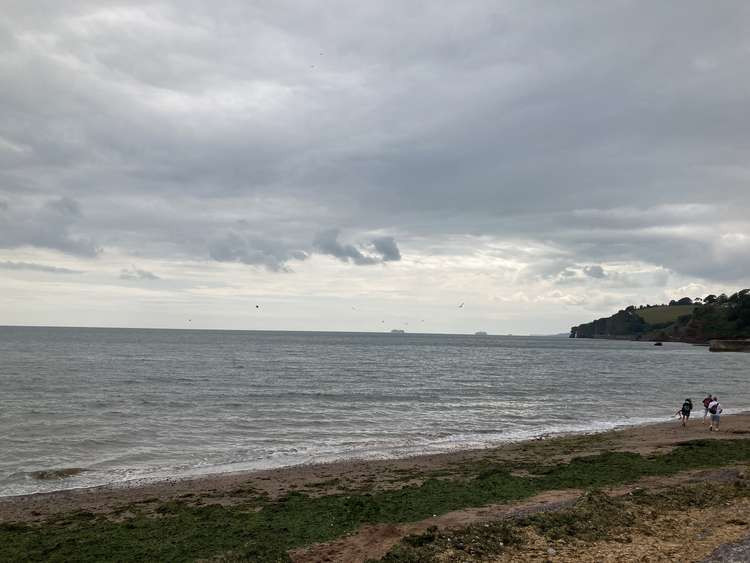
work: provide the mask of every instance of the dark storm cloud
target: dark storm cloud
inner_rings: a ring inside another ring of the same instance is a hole
[[[150,281],[162,279],[152,272],[141,269],[139,269],[133,266],[128,269],[126,268],[121,270],[119,278],[125,280],[143,280]]]
[[[398,259],[401,253],[392,238],[371,239],[370,232],[398,232],[401,245],[470,235],[541,243],[552,249],[548,255],[526,257],[542,279],[597,279],[583,267],[614,261],[643,262],[691,276],[720,281],[746,279],[750,268],[750,204],[747,197],[750,81],[746,43],[750,6],[741,2],[579,2],[557,5],[522,2],[320,5],[279,2],[145,3],[116,4],[78,1],[64,5],[6,2],[0,21],[0,195],[0,247],[34,246],[94,257],[100,244],[168,259],[185,256],[248,264],[283,272],[291,261],[304,259],[316,232],[314,250],[361,266]],[[329,226],[336,225],[361,246],[340,242]],[[236,227],[247,216],[254,229]]]
[[[59,274],[78,274],[83,273],[82,271],[59,267],[52,266],[41,264],[24,262],[0,261],[0,269],[11,270],[20,270]]]

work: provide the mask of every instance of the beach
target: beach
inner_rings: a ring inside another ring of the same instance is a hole
[[[101,558],[97,545],[113,544],[106,553],[116,554],[118,549],[148,558],[177,557],[187,554],[178,547],[164,552],[164,543],[192,542],[226,520],[228,528],[249,526],[241,541],[234,537],[205,539],[188,548],[194,559],[224,557],[233,560],[278,560],[286,556],[296,561],[362,561],[384,557],[407,536],[458,529],[552,509],[571,510],[586,491],[597,489],[617,498],[637,490],[674,491],[686,486],[745,486],[750,454],[750,412],[723,417],[721,432],[709,432],[699,416],[683,429],[677,420],[598,433],[549,436],[495,447],[385,460],[353,460],[144,483],[100,487],[0,498],[0,518],[5,554],[22,538],[60,534],[68,540],[81,542],[76,553],[84,560]],[[693,521],[704,522],[707,533],[690,530],[690,537],[677,540],[675,533],[689,522],[666,533],[672,539],[659,544],[659,534],[651,530],[651,560],[671,560],[676,545],[691,545],[690,560],[698,561],[724,543],[740,540],[750,533],[750,525],[740,517],[749,502],[743,491],[725,499],[720,516],[697,503],[676,512],[684,516],[694,510]],[[518,557],[547,557],[554,550],[554,560],[565,560],[566,549],[581,561],[601,548],[601,540],[580,543],[575,539],[549,547],[504,547],[493,554],[482,548],[489,560]],[[263,535],[285,534],[284,539],[259,551],[255,542]],[[139,528],[162,530],[164,540],[155,545],[152,537],[138,533]],[[639,542],[620,542],[615,551],[622,560]],[[45,559],[40,551],[27,552],[29,559]]]
[[[10,0],[0,12],[0,490],[0,562],[364,563],[750,561],[750,201],[747,184],[748,90],[750,4],[739,2],[547,2],[181,2],[27,2]]]

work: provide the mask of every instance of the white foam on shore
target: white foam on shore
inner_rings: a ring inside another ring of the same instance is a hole
[[[88,469],[78,475],[54,481],[37,481],[29,474],[17,475],[19,483],[0,492],[0,498],[67,491],[105,486],[109,488],[127,488],[173,480],[188,480],[218,475],[278,469],[293,466],[325,464],[346,461],[388,460],[476,449],[485,449],[523,441],[573,435],[587,435],[633,427],[647,426],[676,420],[671,418],[666,422],[663,417],[637,417],[618,421],[599,421],[592,424],[566,424],[550,426],[541,431],[535,430],[490,433],[453,435],[420,444],[396,444],[385,448],[346,450],[311,448],[307,451],[283,452],[262,460],[251,460],[220,464],[210,464],[191,466],[175,466],[134,470],[125,469],[100,471]]]

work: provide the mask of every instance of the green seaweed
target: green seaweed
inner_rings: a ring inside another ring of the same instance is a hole
[[[132,506],[133,517],[118,522],[91,514],[71,514],[39,523],[13,523],[0,526],[0,561],[101,561],[190,560],[221,557],[232,560],[286,561],[288,550],[318,542],[328,541],[353,531],[364,523],[393,523],[415,521],[454,510],[525,498],[546,490],[597,487],[632,482],[644,476],[673,474],[681,470],[725,465],[732,462],[750,460],[750,440],[699,440],[683,443],[667,454],[645,457],[635,453],[609,452],[574,459],[565,464],[533,467],[532,476],[512,476],[509,464],[477,464],[477,472],[471,477],[452,479],[429,478],[419,485],[408,485],[397,490],[316,496],[293,492],[277,500],[257,499],[226,507],[213,504],[200,506],[182,501],[162,502],[149,515]]]

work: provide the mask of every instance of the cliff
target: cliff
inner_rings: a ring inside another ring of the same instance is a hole
[[[578,338],[629,338],[641,335],[648,330],[648,326],[643,319],[632,310],[622,310],[617,313],[609,317],[597,319],[591,322],[576,326],[571,328],[571,337]]]
[[[709,295],[694,302],[688,298],[672,301],[669,305],[629,307],[610,316],[572,327],[570,338],[608,338],[655,341],[677,341],[703,344],[714,339],[734,339],[741,340],[750,337],[750,289],[744,289],[728,297],[723,294],[719,296]]]

